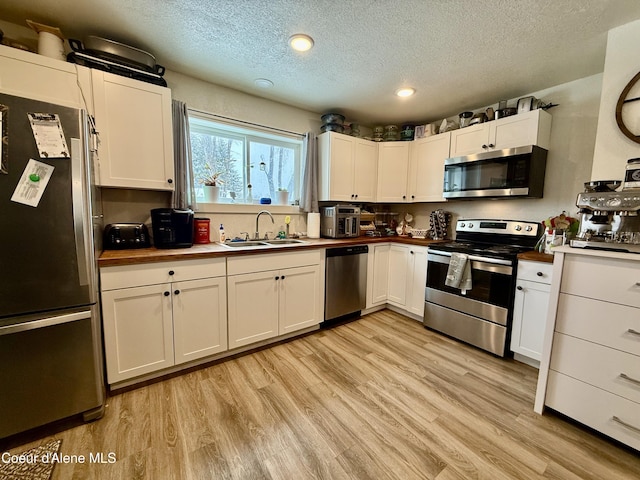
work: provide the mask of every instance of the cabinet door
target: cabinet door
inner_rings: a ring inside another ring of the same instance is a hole
[[[409,266],[409,247],[397,245],[390,245],[389,255],[388,302],[404,307],[407,301],[407,290]]]
[[[371,286],[368,291],[367,308],[385,303],[387,302],[389,277],[389,256],[390,244],[383,245],[374,245],[369,254],[373,256],[371,264],[372,268],[368,271],[368,275],[371,276]]]
[[[231,276],[227,277],[228,303],[228,322],[229,348],[232,349],[274,337],[278,335],[278,301],[279,279],[279,273],[275,270],[266,272],[254,273]]]
[[[355,196],[352,200],[375,202],[376,200],[378,149],[378,145],[370,141],[360,139],[356,139],[355,148],[354,171],[353,178],[354,184],[353,191]]]
[[[379,144],[378,161],[377,202],[403,202],[407,201],[407,184],[409,164],[409,142],[387,142]]]
[[[549,297],[551,288],[549,284],[533,282],[518,279],[515,293],[513,323],[511,345],[511,350],[527,357],[540,361],[541,357]]]
[[[408,279],[409,283],[407,291],[407,300],[406,309],[410,312],[422,318],[424,314],[425,293],[427,270],[427,248],[418,246],[409,246],[409,275]]]
[[[354,178],[355,138],[345,135],[329,132],[318,136],[318,151],[320,166],[320,181],[319,190],[320,200],[331,201],[354,201]]]
[[[414,202],[433,202],[446,201],[443,197],[444,169],[444,160],[449,157],[450,150],[451,132],[446,133],[414,141],[412,145],[411,166],[409,176],[409,201]]]
[[[174,190],[174,179],[171,104],[171,91],[166,88],[95,70],[92,70],[92,80],[96,126],[99,133],[98,155],[99,159],[99,176],[98,181],[101,186],[161,190]]]
[[[172,366],[174,362],[170,284],[157,285],[106,291],[102,293],[103,324],[108,383],[112,384],[117,382]]]
[[[226,277],[219,277],[172,283],[172,293],[175,363],[179,364],[218,353],[227,350],[227,316],[226,293]]]
[[[490,143],[489,133],[490,125],[494,122],[488,122],[467,127],[457,130],[451,131],[451,142],[450,157],[456,157],[465,155],[474,154],[485,151]]]
[[[4,93],[77,108],[85,108],[79,87],[76,72],[76,67],[81,70],[89,70],[62,61],[4,46],[0,44],[0,87]],[[90,89],[85,92],[85,97],[89,98],[91,93]]]
[[[308,266],[281,270],[279,284],[279,334],[281,335],[319,324],[323,321],[322,302],[324,298],[322,285],[320,283],[320,269],[319,265]]]
[[[538,112],[533,112],[516,115],[504,118],[490,124],[492,128],[491,139],[496,149],[504,149],[537,144],[538,128]]]

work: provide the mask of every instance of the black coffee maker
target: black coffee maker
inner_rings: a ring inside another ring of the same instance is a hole
[[[151,210],[153,237],[155,247],[160,249],[181,248],[187,248],[193,246],[193,237],[194,233],[193,222],[194,212],[189,209],[159,208]]]

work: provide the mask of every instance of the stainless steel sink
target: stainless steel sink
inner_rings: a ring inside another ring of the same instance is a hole
[[[268,244],[273,245],[299,244],[304,244],[309,242],[297,239],[274,239],[272,240],[268,240],[264,241]]]
[[[238,248],[259,247],[269,247],[270,245],[263,241],[239,241],[237,242],[232,242],[221,244],[227,248]]]
[[[256,241],[258,240],[244,241],[230,242],[222,244],[224,247],[232,249],[238,249],[254,247],[269,247],[273,248],[279,246],[291,245],[296,244],[305,244],[309,242],[297,239],[274,239],[272,240],[264,240]]]

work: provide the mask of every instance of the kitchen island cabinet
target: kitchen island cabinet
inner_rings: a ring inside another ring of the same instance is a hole
[[[172,132],[171,91],[167,88],[97,70],[91,70],[91,79],[93,106],[93,112],[99,139],[98,146],[97,182],[100,186],[155,190],[174,190],[173,136]]]
[[[455,157],[469,155],[491,151],[531,145],[536,145],[546,149],[549,148],[551,124],[551,115],[540,109],[511,116],[492,121],[474,125],[460,129],[451,132],[451,143],[450,156]]]
[[[228,349],[227,334],[225,260],[221,259],[195,260],[102,268],[100,272],[102,300],[102,311],[108,384],[113,384],[219,353]]]
[[[552,287],[534,410],[541,414],[546,405],[635,449],[640,449],[640,312],[640,258],[633,254],[577,249],[565,246],[555,248]]]
[[[318,155],[320,167],[319,178],[319,196],[321,201],[372,202],[376,201],[376,181],[378,154],[378,145],[374,142],[333,132],[327,132],[318,136]]]
[[[322,251],[315,251],[267,254],[257,256],[228,258],[228,298],[229,345],[231,349],[241,347],[315,326],[323,322],[324,281]]]
[[[551,288],[552,270],[552,265],[547,263],[525,261],[518,261],[518,267],[514,300],[514,308],[511,344],[511,349],[516,355],[516,359],[533,366],[538,367],[542,352],[545,325],[549,301],[549,293]]]

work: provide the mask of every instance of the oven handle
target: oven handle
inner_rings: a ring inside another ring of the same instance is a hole
[[[473,255],[469,255],[468,259],[472,261],[478,261],[482,262],[503,265],[512,266],[512,262],[510,260],[490,258],[491,257],[484,257]],[[436,250],[429,249],[429,253],[428,258],[433,254],[442,256],[451,257],[451,252],[440,251]],[[432,259],[436,261],[438,260]]]

